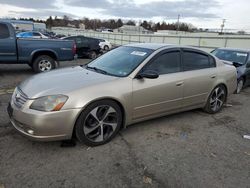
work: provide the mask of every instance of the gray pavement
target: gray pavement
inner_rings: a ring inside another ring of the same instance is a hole
[[[209,115],[200,110],[195,110],[152,120],[133,125],[124,130],[112,141],[105,145],[93,148],[77,143],[76,147],[66,148],[60,147],[60,142],[53,142],[43,143],[30,141],[17,133],[9,122],[6,110],[11,94],[0,94],[0,185],[6,188],[19,187],[110,187],[225,187],[250,187],[250,141],[241,137],[245,134],[250,134],[250,87],[238,95],[231,95],[228,101],[229,106],[224,108],[221,112],[215,115]],[[24,79],[34,74],[28,66],[22,65],[0,65],[0,90],[11,89]],[[85,63],[89,60],[79,60],[75,62],[68,62],[62,63],[62,67]]]

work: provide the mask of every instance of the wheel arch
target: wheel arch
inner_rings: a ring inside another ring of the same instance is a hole
[[[30,64],[32,65],[35,59],[40,56],[42,55],[46,55],[52,58],[56,61],[58,60],[58,56],[56,52],[52,50],[45,49],[43,50],[39,50],[32,52],[31,57],[29,63]]]
[[[123,106],[122,102],[115,98],[111,97],[102,97],[104,98],[99,98],[91,101],[87,103],[81,109],[77,115],[77,117],[76,117],[74,122],[74,126],[72,130],[72,137],[75,133],[75,127],[78,120],[81,114],[84,110],[86,107],[95,102],[106,100],[109,100],[114,102],[120,107],[122,114],[123,117],[121,129],[126,128],[126,119],[127,115],[124,105]]]
[[[222,82],[220,82],[216,84],[212,89],[208,95],[206,101],[207,101],[209,97],[215,88],[221,85],[222,86],[226,89],[226,100],[227,102],[228,92],[228,88],[226,84]]]

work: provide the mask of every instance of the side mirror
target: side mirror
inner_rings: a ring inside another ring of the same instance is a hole
[[[235,67],[239,67],[243,65],[242,63],[238,62],[233,62],[233,64]]]
[[[136,77],[138,79],[146,78],[151,79],[155,79],[159,77],[159,74],[156,72],[152,70],[148,70],[144,71],[138,74]]]

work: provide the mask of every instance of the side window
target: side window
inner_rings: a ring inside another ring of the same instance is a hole
[[[10,36],[9,30],[6,24],[1,24],[0,22],[0,39],[3,39],[11,37]]]
[[[76,44],[80,45],[82,43],[81,38],[78,37],[76,38],[75,39]]]
[[[85,37],[83,37],[81,38],[82,42],[82,46],[84,47],[88,47],[89,45],[89,39]]]
[[[200,53],[184,51],[183,56],[183,69],[184,71],[195,70],[207,68],[210,68],[210,60],[208,56]]]
[[[42,36],[38,33],[34,32],[33,32],[33,36],[38,37]]]
[[[156,71],[159,75],[171,73],[180,72],[181,69],[180,64],[180,53],[179,51],[175,51],[173,52],[168,52],[164,54],[161,55],[155,59],[147,65],[145,67],[143,70],[151,70]]]
[[[216,63],[215,59],[211,56],[209,56],[210,66],[211,67],[216,67]]]

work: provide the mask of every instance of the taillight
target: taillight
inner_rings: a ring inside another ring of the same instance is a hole
[[[76,44],[74,42],[72,50],[74,55],[76,54]]]

